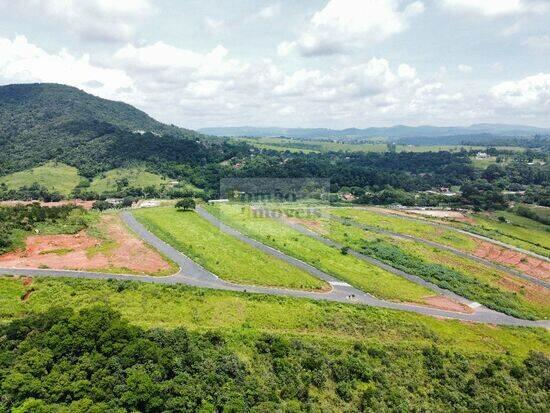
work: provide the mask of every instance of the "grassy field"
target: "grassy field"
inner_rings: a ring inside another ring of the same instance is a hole
[[[267,137],[259,138],[234,138],[237,140],[245,142],[258,148],[278,151],[301,152],[305,153],[338,152],[375,152],[380,153],[388,151],[388,145],[379,141],[360,143],[355,144],[342,142],[334,142],[326,140],[300,140],[287,138]],[[485,150],[486,146],[443,145],[432,145],[428,146],[410,145],[396,145],[397,152],[437,152],[441,151],[458,152],[463,149],[468,150]],[[522,150],[521,148],[511,147],[499,147],[499,149],[506,150]],[[483,167],[487,165],[479,165],[474,161],[475,166]]]
[[[322,218],[303,222],[311,229],[321,233],[328,238],[378,259],[412,274],[417,275],[469,299],[480,302],[490,308],[523,318],[550,319],[550,295],[548,290],[534,286],[523,280],[505,274],[451,253],[408,240],[400,240]]]
[[[207,206],[209,211],[237,229],[262,242],[310,264],[321,270],[349,283],[362,290],[378,297],[396,301],[402,301],[423,303],[426,297],[435,295],[432,291],[411,282],[352,256],[342,254],[340,250],[330,247],[299,232],[273,219],[253,215],[247,206],[225,204],[217,206]]]
[[[0,177],[0,184],[5,183],[9,189],[18,189],[24,186],[30,186],[35,183],[45,187],[51,192],[56,192],[66,196],[70,194],[78,184],[80,180],[77,169],[73,167],[64,164],[51,162],[44,165],[23,171]]]
[[[384,230],[418,237],[436,242],[462,250],[470,252],[476,248],[476,244],[474,240],[467,235],[456,232],[456,231],[438,228],[428,223],[415,222],[398,217],[392,217],[384,215],[368,210],[353,208],[333,208],[328,211],[336,216],[352,220],[360,224],[371,226]]]
[[[454,222],[453,225],[518,247],[549,257],[550,257],[550,226],[544,224],[506,211],[495,212],[497,213],[485,214],[473,214],[468,216],[472,219],[472,223]],[[500,221],[498,217],[503,217],[507,222]]]
[[[296,336],[326,343],[338,343],[343,346],[351,346],[355,343],[383,345],[389,347],[415,348],[436,344],[442,348],[473,355],[511,355],[515,357],[525,357],[529,351],[535,350],[550,354],[550,335],[542,329],[499,327],[445,320],[403,312],[351,305],[290,298],[206,290],[182,286],[165,286],[146,283],[47,278],[34,280],[31,286],[24,286],[21,279],[0,276],[0,320],[4,322],[30,314],[43,311],[54,306],[79,309],[98,304],[107,304],[123,314],[131,323],[148,328],[169,328],[184,327],[197,331],[215,330],[234,335],[241,341],[248,336],[264,332]],[[33,291],[25,301],[21,299],[29,289]]]
[[[215,274],[226,280],[241,284],[274,286],[298,289],[324,289],[328,287],[325,282],[314,277],[308,273],[254,248],[235,238],[225,234],[194,212],[179,212],[169,207],[137,210],[134,214],[137,219],[146,225],[150,230],[169,243]]]
[[[168,185],[169,181],[160,175],[149,172],[142,167],[133,167],[129,168],[120,168],[109,171],[97,177],[91,182],[90,190],[99,193],[117,192],[118,182],[127,181],[127,187],[138,187],[142,188],[150,186],[158,188]]]

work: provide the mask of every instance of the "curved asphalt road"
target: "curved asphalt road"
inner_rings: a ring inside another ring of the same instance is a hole
[[[400,239],[410,240],[450,252],[461,257],[472,260],[506,273],[523,279],[546,288],[550,288],[550,283],[529,275],[480,257],[465,252],[449,246],[410,235],[402,234],[359,223],[350,219],[343,218],[329,214],[321,213],[322,216],[341,223],[351,225],[355,227]]]
[[[180,266],[180,270],[177,274],[167,277],[158,277],[59,270],[41,269],[18,269],[0,268],[0,274],[28,276],[34,277],[43,276],[76,278],[130,280],[163,284],[184,284],[197,287],[275,295],[279,295],[366,305],[383,308],[407,311],[427,315],[459,320],[502,325],[550,328],[550,321],[546,320],[536,321],[522,320],[484,308],[478,308],[471,314],[459,313],[407,304],[390,302],[378,299],[342,282],[326,280],[334,287],[328,293],[293,290],[255,286],[245,286],[226,282],[197,264],[189,258],[151,233],[127,211],[121,214],[123,220],[139,237]]]

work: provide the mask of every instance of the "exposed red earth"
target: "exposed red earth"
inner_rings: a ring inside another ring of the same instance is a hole
[[[490,260],[495,262],[513,266],[515,268],[531,276],[544,280],[550,279],[550,263],[513,250],[507,249],[491,243],[479,240],[476,239],[477,247],[474,253],[476,256]]]
[[[100,227],[105,233],[106,239],[95,238],[83,231],[73,235],[36,235],[27,237],[25,250],[8,253],[0,256],[0,266],[15,268],[43,268],[75,270],[122,270],[140,274],[153,274],[169,270],[170,266],[162,256],[150,248],[128,231],[117,216],[111,215],[106,215],[101,218]]]

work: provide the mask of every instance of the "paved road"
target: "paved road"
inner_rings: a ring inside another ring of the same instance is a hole
[[[101,279],[131,280],[161,284],[184,284],[197,287],[295,297],[367,305],[383,308],[407,311],[427,315],[459,320],[502,325],[550,328],[550,321],[546,320],[536,321],[522,320],[484,308],[479,308],[470,314],[459,313],[407,304],[384,301],[362,292],[344,283],[338,283],[332,284],[332,291],[325,293],[252,286],[245,286],[226,282],[202,267],[151,233],[128,212],[122,212],[122,220],[145,241],[179,265],[180,269],[177,274],[167,277],[137,276],[133,275],[115,274],[44,269],[0,269],[0,274],[29,276],[36,277],[40,276],[59,277]]]
[[[502,242],[476,233],[457,228],[450,225],[432,221],[427,219],[411,217],[399,214],[384,212],[377,209],[376,210],[366,207],[357,207],[357,209],[363,209],[383,215],[395,218],[397,217],[414,222],[418,222],[435,226],[437,227],[454,231],[497,245],[534,257],[547,262],[550,262],[550,258],[544,256],[528,250]]]
[[[384,235],[407,240],[412,240],[433,247],[451,252],[456,255],[472,260],[506,273],[513,276],[518,277],[546,288],[550,288],[550,283],[532,276],[523,273],[502,265],[500,265],[491,261],[439,243],[410,235],[402,234],[378,228],[374,226],[362,224],[352,220],[321,212],[321,216],[346,224]]]

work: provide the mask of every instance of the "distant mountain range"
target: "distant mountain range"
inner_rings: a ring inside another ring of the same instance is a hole
[[[491,124],[476,124],[466,127],[451,127],[421,126],[414,127],[401,125],[389,127],[374,127],[362,129],[354,128],[339,130],[316,128],[297,128],[259,127],[215,127],[199,129],[199,132],[209,135],[217,136],[238,137],[242,136],[253,137],[289,137],[306,139],[325,138],[344,138],[355,139],[379,137],[391,139],[414,138],[425,138],[432,140],[431,138],[454,137],[475,137],[480,135],[504,137],[531,137],[538,134],[550,135],[550,129],[519,125]]]

